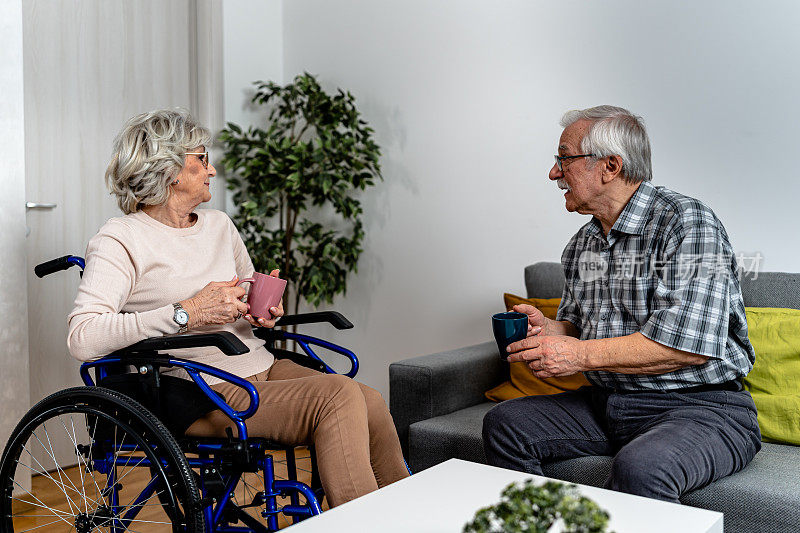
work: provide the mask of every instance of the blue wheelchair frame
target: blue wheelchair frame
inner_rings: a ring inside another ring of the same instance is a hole
[[[86,386],[97,386],[89,371],[94,370],[97,384],[110,375],[110,367],[147,363],[155,367],[180,368],[186,371],[197,386],[236,426],[236,441],[257,452],[275,448],[264,439],[249,439],[245,421],[257,411],[259,404],[258,392],[250,382],[237,376],[205,364],[159,354],[151,349],[152,357],[134,353],[133,357],[117,354],[128,351],[131,346],[103,358],[81,364],[80,375]],[[266,519],[267,527],[252,521],[248,527],[219,525],[233,493],[242,475],[249,470],[243,470],[232,473],[225,478],[223,496],[214,502],[202,474],[200,480],[202,501],[209,502],[203,509],[207,532],[246,532],[273,531],[278,529],[277,515],[281,513],[292,517],[294,523],[321,512],[318,496],[311,487],[295,480],[274,480],[274,467],[272,455],[264,453],[258,464],[263,475],[264,485],[262,516]],[[353,379],[359,368],[358,358],[351,350],[311,336],[275,330],[274,340],[294,340],[312,360],[317,362],[330,374],[337,373],[315,353],[311,346],[316,345],[344,356],[351,362],[351,368],[344,375]],[[115,477],[116,468],[126,460],[112,451],[131,451],[136,445],[122,445],[92,461],[96,470],[107,477],[109,507],[115,517],[121,511]],[[203,373],[230,383],[245,390],[250,400],[248,407],[240,411],[235,410],[213,391],[204,378]],[[198,453],[199,457],[186,457],[191,468],[213,467],[217,462],[211,455],[221,451],[229,443],[203,442],[198,439],[192,451]],[[122,517],[114,519],[111,532],[118,533],[142,510],[141,504],[153,496],[158,488],[154,477]],[[82,276],[85,263],[82,257],[65,256],[35,267],[39,277],[76,265],[80,267]],[[293,452],[287,451],[287,462],[290,472],[296,472]],[[278,507],[277,497],[290,495],[291,504]],[[335,326],[343,329],[353,326],[346,319],[334,312],[344,325]],[[146,467],[157,466],[144,457],[136,466]],[[301,493],[308,503],[300,506],[299,497]],[[286,317],[289,324],[300,315]],[[235,338],[240,343],[244,353],[248,349]],[[225,334],[209,334],[216,337]]]

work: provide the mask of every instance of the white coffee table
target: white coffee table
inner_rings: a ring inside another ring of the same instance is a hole
[[[478,509],[499,502],[501,492],[509,483],[530,478],[543,483],[547,478],[456,459],[452,459],[293,526],[289,529],[292,533],[354,531],[409,532],[460,532]],[[610,514],[609,530],[619,533],[696,533],[723,533],[723,514],[719,513],[578,484],[581,494],[591,498]]]

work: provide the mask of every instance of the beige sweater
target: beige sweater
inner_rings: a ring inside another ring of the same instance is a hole
[[[176,334],[179,328],[173,320],[173,303],[192,297],[208,283],[214,281],[230,281],[235,274],[241,279],[251,276],[254,269],[244,244],[230,218],[224,212],[205,209],[195,211],[199,219],[190,228],[175,228],[162,224],[143,212],[110,219],[89,242],[86,254],[86,268],[69,321],[68,345],[71,355],[82,361],[91,361],[146,338]],[[204,363],[245,378],[266,370],[275,359],[264,347],[264,341],[254,337],[250,324],[242,318],[235,322],[221,326],[210,326],[194,329],[190,333],[229,331],[238,336],[250,349],[249,353],[238,356],[226,356],[216,347],[170,350],[171,355]],[[210,384],[219,383],[218,378],[206,377]]]

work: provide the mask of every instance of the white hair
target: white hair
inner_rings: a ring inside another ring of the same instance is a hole
[[[141,114],[133,117],[127,121],[114,141],[112,158],[105,173],[106,184],[112,194],[116,196],[119,207],[126,214],[133,213],[148,205],[163,205],[168,200],[170,193],[169,184],[182,169],[186,152],[201,146],[209,147],[213,140],[210,131],[198,123],[187,111],[180,109],[164,109]]]
[[[615,155],[622,159],[622,172],[626,182],[635,183],[652,180],[651,151],[649,139],[642,118],[623,108],[607,105],[603,105],[586,109],[569,111],[564,114],[560,122],[561,126],[565,128],[580,120],[588,120],[593,123],[589,131],[582,140],[580,147],[583,153],[593,154],[595,159]]]

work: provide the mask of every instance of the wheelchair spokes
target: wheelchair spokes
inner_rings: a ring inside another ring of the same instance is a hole
[[[162,481],[167,477],[158,472],[146,483],[132,472],[149,474],[148,470],[139,468],[145,463],[155,459],[152,450],[143,448],[146,444],[100,414],[66,412],[42,421],[39,426],[33,428],[27,442],[22,445],[22,457],[16,461],[36,477],[37,494],[51,494],[45,499],[34,497],[34,491],[24,490],[21,497],[12,497],[15,503],[35,507],[36,512],[14,512],[15,524],[30,518],[53,518],[50,522],[39,527],[47,527],[50,531],[58,529],[75,530],[81,533],[92,531],[141,531],[151,527],[144,524],[163,526],[171,524],[170,516],[178,515],[170,507],[164,508],[159,500],[170,486]],[[99,440],[90,437],[101,423],[111,427],[112,438]],[[75,418],[91,422],[85,426],[84,436],[78,435]],[[73,454],[60,459],[57,450],[72,447]],[[174,498],[168,498],[170,506],[178,505]]]
[[[12,435],[3,458],[1,477],[11,483],[4,483],[0,500],[0,531],[21,533],[27,531],[101,532],[204,531],[197,492],[184,457],[166,430],[137,414],[135,402],[113,392],[95,388],[83,402],[75,401],[77,392],[88,394],[86,389],[72,389],[72,395],[57,393],[35,407],[20,423]],[[31,475],[31,485],[27,487],[23,480]]]
[[[94,511],[102,506],[100,485],[105,482],[103,477],[94,472],[84,474],[85,460],[76,451],[77,467],[70,467],[55,457],[65,434],[72,443],[82,438],[77,436],[77,429],[72,433],[48,430],[46,420],[39,427],[32,431],[29,440],[22,445],[22,452],[16,462],[19,468],[33,476],[33,491],[28,491],[15,480],[14,485],[18,497],[13,497],[13,516],[15,524],[30,518],[40,518],[56,519],[46,523],[42,520],[36,520],[38,527],[53,530],[65,527],[73,527],[78,515],[89,516],[89,505]],[[67,427],[60,416],[50,421],[57,431],[60,425]],[[70,427],[75,425],[70,419]],[[92,481],[87,488],[88,479]],[[27,507],[30,511],[24,512]],[[34,496],[40,494],[41,498]]]

